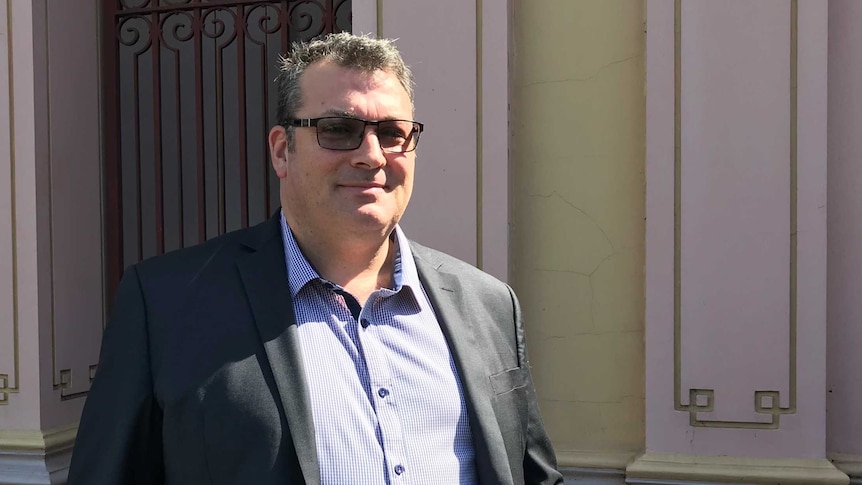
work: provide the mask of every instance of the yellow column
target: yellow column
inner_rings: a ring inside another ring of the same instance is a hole
[[[513,240],[513,283],[521,299],[526,322],[535,381],[546,426],[555,445],[561,467],[584,467],[623,470],[627,462],[644,447],[644,186],[645,128],[643,3],[629,0],[533,0],[516,3],[514,19],[513,124],[514,139],[512,196]]]

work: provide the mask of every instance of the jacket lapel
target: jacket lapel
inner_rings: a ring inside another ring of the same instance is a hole
[[[513,483],[503,439],[491,401],[491,391],[488,371],[482,359],[483,351],[476,342],[473,326],[482,324],[475,317],[458,280],[454,275],[443,272],[440,263],[435,262],[421,246],[411,243],[420,279],[433,307],[458,371],[467,406],[475,453],[477,474],[480,483],[507,484]]]
[[[238,267],[266,353],[285,412],[289,430],[305,482],[312,485],[320,484],[320,480],[313,421],[293,306],[287,279],[283,245],[280,230],[280,219],[276,216],[250,233],[245,245],[252,251],[238,262]]]

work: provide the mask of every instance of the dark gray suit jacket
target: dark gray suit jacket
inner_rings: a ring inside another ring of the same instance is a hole
[[[99,369],[86,403],[73,455],[69,485],[148,484],[316,484],[320,482],[313,424],[286,270],[279,218],[275,217],[262,224],[217,238],[204,244],[151,259],[127,269],[119,287],[109,325],[104,334]],[[520,309],[510,287],[471,266],[442,253],[411,243],[421,281],[436,312],[461,378],[471,426],[479,481],[484,484],[563,483],[539,413],[527,359]]]

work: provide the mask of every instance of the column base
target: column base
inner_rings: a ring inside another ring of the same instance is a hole
[[[579,485],[626,485],[625,478],[625,470],[584,468],[560,467],[559,470],[563,476],[566,484]]]
[[[3,485],[57,485],[66,483],[72,451],[77,431],[77,424],[48,430],[0,430],[0,479]]]
[[[831,453],[827,455],[828,459],[840,470],[846,474],[851,478],[851,484],[862,484],[862,456],[858,455]]]
[[[711,457],[676,454],[644,453],[626,468],[627,484],[705,484],[728,483],[798,485],[846,485],[850,483],[849,477],[826,459],[774,459],[739,457]]]
[[[575,483],[587,485],[625,485],[625,467],[640,453],[636,452],[561,450],[556,451],[559,469],[568,483]]]

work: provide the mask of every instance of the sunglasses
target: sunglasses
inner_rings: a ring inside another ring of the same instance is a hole
[[[354,150],[361,146],[366,127],[370,125],[374,127],[376,136],[383,151],[389,153],[403,153],[415,150],[424,127],[423,123],[407,120],[392,120],[370,121],[357,118],[345,117],[323,117],[317,118],[292,119],[288,121],[287,125],[297,127],[315,127],[319,146],[326,149],[335,150]]]

